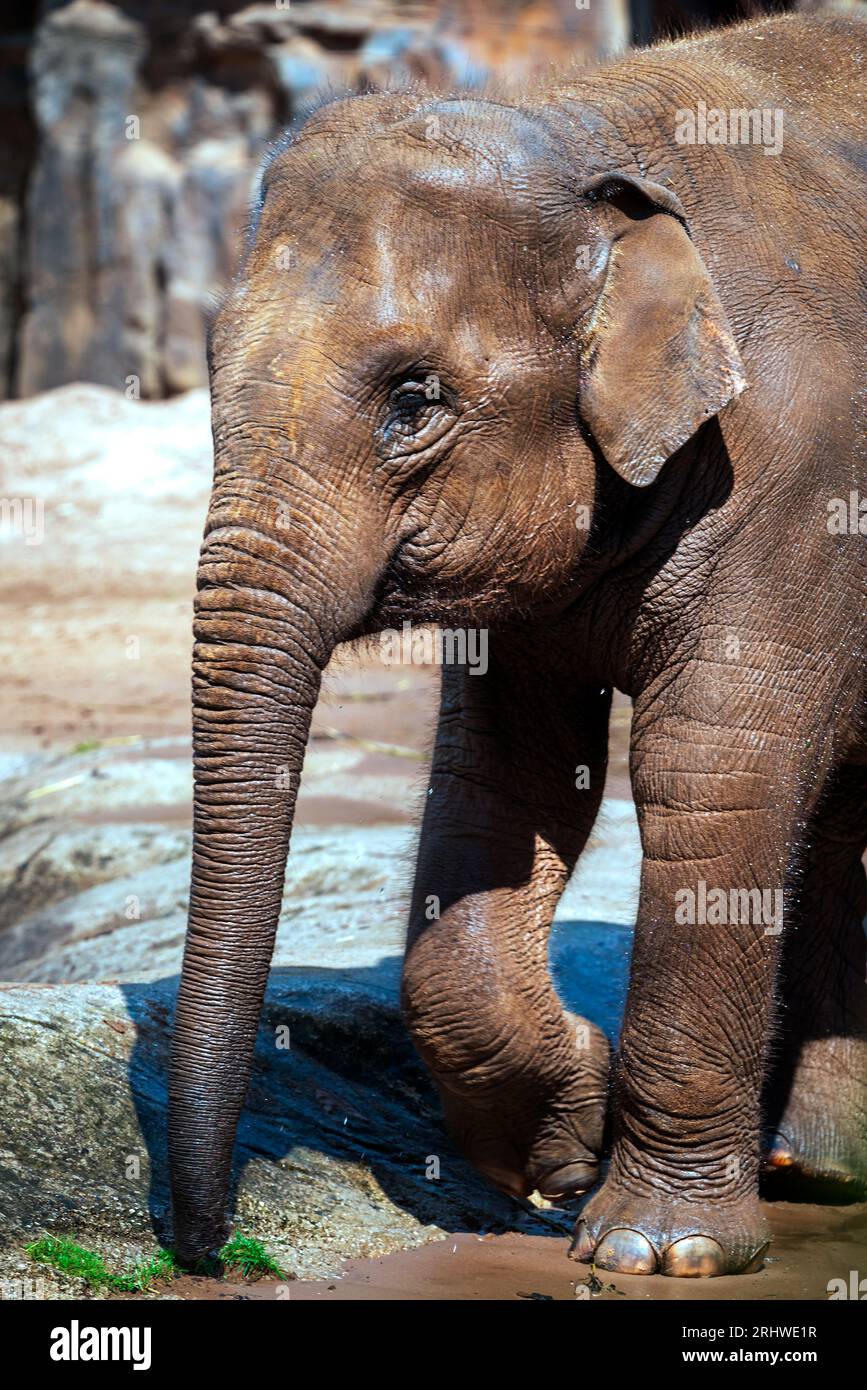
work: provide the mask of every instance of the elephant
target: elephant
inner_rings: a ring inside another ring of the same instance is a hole
[[[402,1012],[460,1149],[501,1190],[578,1204],[572,1257],[607,1270],[697,1278],[759,1269],[768,1240],[759,1179],[824,1200],[848,1200],[867,1191],[867,987],[865,981],[867,774],[863,405],[865,188],[860,79],[865,27],[855,18],[782,15],[633,53],[592,69],[548,76],[521,95],[401,92],[331,98],[267,156],[242,269],[219,310],[210,339],[214,480],[198,571],[193,662],[194,840],[189,918],[170,1065],[168,1128],[176,1252],[188,1264],[216,1250],[224,1237],[235,1130],[245,1097],[280,905],[297,788],[322,672],[336,647],[411,624],[487,635],[486,671],[457,658],[442,664],[440,709],[424,802],[402,982]],[[603,797],[612,691],[632,699],[630,773],[642,844],[640,891],[625,1015],[614,1059],[600,1029],[565,1012],[547,970],[547,940],[556,904],[589,836]]]

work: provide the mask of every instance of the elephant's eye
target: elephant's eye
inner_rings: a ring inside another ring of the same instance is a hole
[[[455,413],[451,393],[442,387],[437,376],[432,374],[403,380],[389,392],[385,416],[378,433],[380,453],[395,456],[422,451],[443,437],[454,423]]]
[[[389,407],[390,421],[399,428],[411,430],[415,428],[432,406],[436,405],[439,393],[435,385],[427,386],[414,382],[405,382],[391,391],[389,399]]]
[[[392,406],[397,419],[409,421],[416,419],[419,414],[427,408],[427,398],[419,392],[398,392],[396,398],[392,402]]]

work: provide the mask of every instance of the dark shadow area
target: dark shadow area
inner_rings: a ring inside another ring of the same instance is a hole
[[[437,1095],[407,1036],[398,1009],[400,957],[387,957],[372,968],[346,970],[280,968],[272,971],[260,1025],[253,1076],[238,1131],[233,1168],[230,1214],[235,1210],[240,1179],[251,1165],[261,1166],[254,1186],[273,1214],[317,1211],[326,1222],[337,1204],[345,1217],[348,1204],[358,1203],[360,1221],[376,1206],[376,1187],[365,1180],[366,1170],[392,1202],[421,1222],[452,1232],[528,1230],[562,1236],[567,1223],[554,1212],[539,1213],[495,1191],[457,1152],[443,1127]],[[178,976],[156,982],[121,986],[138,1037],[129,1062],[129,1083],[150,1163],[149,1212],[158,1239],[170,1242],[170,1210],[166,1134],[167,1070]],[[550,951],[555,984],[568,1009],[591,1018],[616,1039],[626,988],[632,930],[603,922],[556,922]],[[439,1178],[429,1178],[432,1158],[439,1164]]]

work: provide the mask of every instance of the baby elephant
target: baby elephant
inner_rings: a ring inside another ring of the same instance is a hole
[[[608,1270],[708,1276],[755,1269],[769,1240],[757,1197],[762,1168],[817,1199],[867,1191],[867,1000],[862,853],[867,835],[865,620],[867,497],[863,450],[865,178],[860,93],[865,28],[857,19],[781,17],[638,53],[596,71],[567,76],[515,100],[394,93],[330,102],[268,160],[244,271],[223,305],[211,340],[215,479],[199,569],[194,663],[195,835],[190,914],[170,1076],[170,1141],[177,1252],[191,1262],[222,1243],[235,1128],[244,1099],[278,914],[299,772],[322,671],[337,644],[410,622],[487,636],[487,663],[447,664],[421,836],[403,983],[405,1021],[438,1087],[451,1132],[478,1167],[508,1193],[571,1197],[597,1184],[608,1097],[611,1164],[579,1218],[573,1254]],[[631,772],[644,853],[629,999],[612,1077],[602,1033],[565,1013],[548,976],[545,945],[556,903],[592,828],[603,791],[611,689],[633,698]]]

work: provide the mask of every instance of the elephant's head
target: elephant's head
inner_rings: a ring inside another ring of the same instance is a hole
[[[429,101],[403,94],[339,102],[322,109],[268,164],[246,264],[219,315],[211,341],[215,480],[199,568],[194,661],[195,836],[189,927],[177,1015],[170,1089],[170,1143],[177,1249],[187,1262],[220,1243],[235,1129],[250,1076],[252,1053],[278,915],[297,784],[322,670],[337,643],[403,620],[485,624],[565,603],[578,573],[601,476],[610,468],[637,487],[652,482],[665,459],[742,388],[740,365],[729,327],[673,193],[624,171],[581,171],[546,117],[482,101]]]

